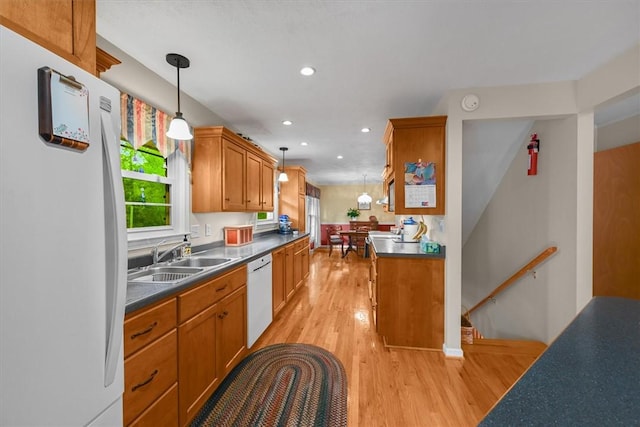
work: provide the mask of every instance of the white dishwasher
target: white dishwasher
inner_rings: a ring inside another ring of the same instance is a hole
[[[272,257],[270,253],[248,263],[247,298],[247,348],[252,347],[255,342],[270,324],[272,320]]]

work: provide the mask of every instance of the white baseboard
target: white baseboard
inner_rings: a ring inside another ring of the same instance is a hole
[[[443,343],[443,351],[445,355],[445,357],[452,358],[464,358],[464,354],[462,349],[460,348],[447,348],[445,343],[444,345]]]

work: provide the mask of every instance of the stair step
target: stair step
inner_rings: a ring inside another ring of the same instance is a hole
[[[525,340],[491,339],[483,338],[485,339],[475,339],[473,344],[462,344],[463,352],[476,353],[508,354],[529,355],[536,357],[540,355],[547,347],[545,343],[537,341]]]

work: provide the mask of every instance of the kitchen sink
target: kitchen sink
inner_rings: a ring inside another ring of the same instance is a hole
[[[219,266],[234,260],[234,258],[215,258],[195,257],[178,260],[170,264],[173,266],[198,267],[210,267]]]
[[[185,279],[195,274],[202,272],[205,268],[168,266],[157,266],[139,270],[128,274],[128,281],[136,283],[158,283],[177,282]]]

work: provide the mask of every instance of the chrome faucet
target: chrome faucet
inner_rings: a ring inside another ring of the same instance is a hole
[[[153,264],[157,264],[161,260],[168,254],[173,252],[174,254],[172,259],[176,258],[176,252],[177,250],[190,244],[190,242],[186,241],[181,242],[177,244],[163,252],[159,254],[159,246],[165,242],[164,239],[163,241],[154,246],[152,250]]]

